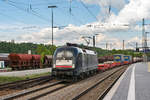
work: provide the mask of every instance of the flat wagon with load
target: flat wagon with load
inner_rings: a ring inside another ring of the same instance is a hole
[[[124,64],[131,64],[132,62],[132,56],[130,55],[124,55]]]
[[[124,55],[122,54],[115,54],[114,57],[114,63],[118,66],[125,64],[124,63]]]

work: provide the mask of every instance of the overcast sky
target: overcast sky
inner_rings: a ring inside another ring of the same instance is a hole
[[[150,24],[150,0],[0,0],[0,41],[9,41],[13,39],[17,42],[29,42],[49,44],[51,43],[51,9],[48,9],[48,5],[55,5],[58,7],[54,9],[54,26],[60,27],[54,29],[54,45],[63,45],[67,42],[71,42],[81,44],[86,44],[85,40],[81,37],[86,36],[93,36],[94,34],[98,34],[96,37],[96,44],[98,47],[105,48],[106,41],[108,44],[108,48],[111,49],[115,48],[116,49],[122,49],[122,41],[125,40],[125,48],[132,48],[136,41],[140,46],[141,42],[142,31],[141,30],[142,18],[146,18],[145,19],[146,24]],[[149,25],[145,25],[146,32],[150,32]],[[90,45],[92,45],[92,41],[91,39]]]

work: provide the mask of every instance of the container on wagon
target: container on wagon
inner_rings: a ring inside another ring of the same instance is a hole
[[[115,54],[114,57],[114,61],[118,66],[122,64],[123,64],[124,60],[124,55],[122,54]]]
[[[128,64],[132,62],[132,56],[128,55],[124,55],[124,64]]]

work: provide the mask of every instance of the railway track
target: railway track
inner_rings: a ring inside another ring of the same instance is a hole
[[[21,91],[21,90],[30,88],[38,85],[53,81],[54,79],[48,75],[49,76],[44,76],[36,78],[23,80],[15,82],[14,82],[3,84],[0,85],[0,96],[2,96],[14,93],[15,92]]]
[[[96,100],[102,100],[107,94],[114,85],[124,72],[124,70],[112,83],[108,85],[106,89],[101,93],[101,96],[100,94]]]
[[[56,92],[56,93],[62,90],[67,89],[66,87],[70,86],[75,88],[77,88],[71,85],[75,83],[65,83],[62,81],[58,81],[56,82],[51,83],[47,82],[45,85],[45,83],[41,85],[36,86],[32,88],[23,90],[14,94],[8,95],[4,97],[4,96],[0,99],[7,100],[11,100],[13,99],[18,100],[22,99],[20,100],[33,100],[42,98],[48,95],[53,95],[54,92]],[[104,74],[100,76],[102,78],[97,78],[99,77],[95,78],[100,80],[98,81],[96,81],[93,86],[93,82],[92,84],[88,86],[88,90],[86,87],[86,89],[84,88],[79,92],[73,96],[73,97],[69,99],[70,100],[73,98],[73,100],[84,99],[82,100],[87,100],[86,95],[89,95],[90,91],[95,90],[93,89],[97,87],[97,86],[102,84],[106,80],[117,73],[118,73],[122,73],[118,76],[121,76],[121,75],[127,67],[122,67],[124,68],[119,67],[121,68],[117,68],[111,71],[111,70],[107,72],[106,73],[108,74]],[[116,82],[119,77],[117,77],[117,80],[116,78],[115,81],[112,82],[112,84],[107,85],[107,89],[105,86],[105,90],[102,91],[100,95],[97,96],[97,99],[98,100],[100,100],[106,95],[109,90],[113,85]],[[87,80],[82,80],[81,83],[85,81]],[[89,79],[93,79],[91,76]],[[92,100],[96,100],[96,99],[89,99]],[[67,94],[66,97],[68,97]],[[119,75],[117,74],[117,76]],[[94,91],[93,93],[95,93]],[[121,71],[123,72],[120,72]]]
[[[28,86],[30,85],[29,84],[33,83],[34,85],[34,83],[39,84],[35,82],[37,82],[40,81],[38,82],[44,81],[42,82],[50,80],[54,79],[53,78],[49,76],[51,75],[46,75],[48,76],[44,76],[36,78],[28,79],[14,82],[12,82],[4,84],[0,84],[0,90],[3,90],[7,88],[8,89],[9,88],[10,89],[21,88],[25,88],[25,85],[29,85],[27,86],[29,87],[33,85]]]
[[[54,92],[64,88],[70,85],[72,83],[66,84],[65,85],[63,81],[59,81],[57,82],[51,83],[44,86],[41,86],[41,87],[26,91],[26,90],[23,91],[13,95],[7,96],[0,99],[6,100],[10,100],[14,99],[21,100],[19,99],[24,100],[34,100],[41,97]]]
[[[88,88],[84,90],[72,99],[73,100],[88,100],[86,99],[95,100],[102,100],[109,91],[111,88],[120,77],[126,69],[128,67],[124,67],[122,68],[121,68],[109,74],[101,79],[97,82],[93,84],[94,85],[88,87]],[[98,88],[100,89],[100,87],[99,87],[100,85],[103,90],[100,90],[100,91],[99,95],[98,92]],[[112,82],[109,82],[109,84],[105,82],[107,80],[112,81]],[[117,78],[113,79],[113,82],[111,79],[113,78],[111,77],[115,78],[112,76],[115,75],[115,77]],[[105,84],[107,84],[107,86],[103,85]],[[102,87],[103,86],[103,89]]]

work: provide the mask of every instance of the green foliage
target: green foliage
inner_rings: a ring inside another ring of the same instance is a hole
[[[116,49],[110,50],[106,50],[96,47],[88,47],[89,48],[88,49],[96,51],[98,55],[98,57],[109,56],[116,54],[121,54],[128,55],[132,55],[134,57],[142,57],[143,53],[139,52],[136,52],[133,50],[128,49],[130,50],[114,50]],[[87,47],[86,47],[82,45],[83,48],[87,48]],[[149,53],[149,55],[150,55],[150,54]]]
[[[38,54],[42,56],[41,59],[42,63],[43,61],[43,59],[45,55],[53,55],[54,51],[56,50],[56,46],[47,45],[41,44],[25,43],[16,43],[4,42],[0,42],[0,53],[28,53],[28,50],[31,50],[32,52],[32,54]],[[110,50],[106,50],[96,47],[89,47],[85,46],[82,44],[80,45],[79,46],[79,47],[92,50],[96,51],[98,55],[98,57],[106,56],[115,54],[119,54],[132,55],[133,57],[135,56],[140,57],[144,54],[139,52],[135,52],[132,50],[114,50],[116,49]],[[146,54],[150,56],[150,53]]]
[[[41,52],[45,52],[45,54],[50,54],[51,56],[56,48],[56,46],[46,45],[40,44],[26,43],[16,43],[4,42],[0,42],[0,53],[26,53],[27,54],[29,49],[30,50],[32,51],[32,54],[41,54]]]
[[[46,45],[39,45],[36,50],[37,54],[41,55],[41,60],[43,64],[44,58],[44,56],[47,55],[53,55],[54,51],[56,50],[56,46]]]
[[[28,53],[28,50],[31,50],[33,54],[37,54],[36,53],[35,51],[38,45],[39,44],[27,43],[16,43],[4,42],[0,42],[0,53]]]

